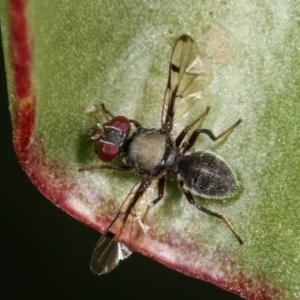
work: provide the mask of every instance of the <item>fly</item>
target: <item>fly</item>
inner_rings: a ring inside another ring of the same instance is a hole
[[[93,252],[91,263],[91,268],[94,273],[101,275],[109,272],[117,266],[120,260],[127,258],[132,253],[124,244],[120,243],[118,239],[127,220],[136,204],[153,182],[157,182],[158,192],[157,197],[148,204],[149,209],[163,198],[165,189],[166,175],[173,175],[177,180],[179,187],[189,203],[206,214],[221,219],[241,245],[244,243],[232,225],[226,217],[199,204],[194,200],[194,195],[209,199],[222,199],[230,197],[236,192],[238,186],[234,175],[229,166],[220,158],[214,154],[200,151],[188,153],[200,134],[208,136],[211,140],[216,141],[230,133],[241,123],[240,119],[217,136],[211,130],[202,128],[191,129],[209,113],[209,107],[182,130],[174,140],[172,134],[176,110],[175,106],[190,100],[199,100],[199,93],[195,93],[196,79],[203,75],[202,61],[199,55],[195,41],[188,35],[184,34],[177,39],[171,55],[167,85],[163,102],[160,128],[146,128],[138,121],[121,116],[115,116],[102,104],[103,111],[112,119],[103,124],[99,123],[90,136],[99,159],[105,162],[111,162],[120,155],[124,155],[125,163],[119,166],[107,164],[89,167],[81,170],[95,169],[133,170],[139,175],[140,181],[130,192],[116,215],[102,235]],[[111,232],[111,228],[121,217],[123,218],[121,228],[116,236]],[[131,125],[136,128],[131,134]],[[186,135],[191,131],[190,137]]]

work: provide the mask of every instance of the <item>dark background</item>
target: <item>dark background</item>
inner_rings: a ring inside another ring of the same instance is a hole
[[[220,289],[208,283],[193,279],[165,267],[147,258],[137,254],[133,255],[110,274],[100,277],[93,274],[89,269],[89,262],[92,251],[99,237],[98,233],[75,220],[57,208],[43,196],[39,192],[31,183],[17,161],[12,144],[12,131],[8,108],[8,100],[3,61],[2,45],[0,45],[0,88],[1,96],[0,119],[2,131],[1,138],[1,168],[2,172],[1,201],[4,204],[1,209],[2,253],[1,271],[2,275],[1,286],[1,294],[9,295],[7,299],[54,299],[105,299],[109,297],[115,299],[162,299],[166,297],[174,299],[241,299],[236,296]]]

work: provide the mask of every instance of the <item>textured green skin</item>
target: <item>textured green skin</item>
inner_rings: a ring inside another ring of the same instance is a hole
[[[254,3],[204,1],[204,3],[175,1],[170,4],[159,4],[155,1],[140,5],[116,3],[105,1],[81,6],[73,1],[65,1],[63,5],[44,1],[28,1],[28,14],[34,51],[33,58],[32,80],[37,101],[34,131],[35,152],[42,157],[43,163],[39,168],[41,182],[47,183],[48,188],[39,187],[43,193],[68,212],[102,231],[106,224],[95,220],[100,213],[88,194],[93,190],[98,195],[110,195],[108,200],[117,198],[116,209],[137,180],[134,173],[124,180],[124,176],[110,172],[100,176],[97,172],[78,174],[77,168],[98,162],[86,137],[93,124],[105,117],[100,113],[92,114],[87,112],[89,107],[105,102],[114,113],[137,119],[147,126],[159,126],[161,104],[166,81],[169,56],[175,39],[182,33],[188,33],[195,38],[203,55],[210,60],[214,77],[204,93],[204,99],[212,109],[203,126],[218,133],[241,117],[244,121],[225,142],[214,144],[203,137],[195,148],[214,151],[225,159],[238,176],[241,191],[233,200],[223,201],[200,200],[202,204],[227,216],[244,239],[245,245],[240,247],[220,222],[200,214],[182,200],[175,184],[171,184],[163,204],[154,209],[155,224],[150,223],[156,233],[156,242],[149,240],[150,247],[134,245],[134,249],[152,257],[151,243],[162,243],[174,234],[181,236],[180,247],[172,246],[173,251],[180,256],[185,265],[174,267],[192,276],[203,278],[252,299],[262,299],[264,286],[272,298],[290,299],[300,297],[299,255],[300,251],[300,195],[299,175],[300,171],[299,114],[300,79],[299,56],[300,39],[299,30],[300,4],[296,1],[286,1],[276,4],[270,1]],[[7,63],[9,56],[6,3],[0,2],[0,11],[4,48]],[[60,186],[69,187],[66,197],[77,207],[61,204],[57,192],[50,194],[52,184],[58,192]],[[158,255],[157,260],[172,266],[172,260]],[[7,66],[9,88],[12,93],[11,71]],[[243,278],[252,278],[248,286]],[[172,230],[182,228],[183,233]]]

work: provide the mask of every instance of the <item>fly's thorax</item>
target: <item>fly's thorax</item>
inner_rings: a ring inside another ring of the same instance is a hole
[[[219,199],[231,197],[237,191],[237,182],[231,168],[219,157],[210,153],[200,152],[196,152],[182,157],[178,166],[178,177],[183,180],[184,184],[193,194],[201,196],[208,199],[213,198]]]
[[[173,165],[174,161],[176,157],[176,151],[172,149],[172,144],[166,134],[165,134],[159,129],[154,129],[138,128],[132,136],[128,145],[127,156],[126,155],[127,163],[140,174],[154,174],[161,171],[162,169],[166,170],[166,167]]]

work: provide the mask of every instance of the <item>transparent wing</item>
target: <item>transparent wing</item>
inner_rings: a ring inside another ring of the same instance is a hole
[[[203,60],[199,56],[198,48],[194,40],[188,35],[183,35],[179,37],[174,46],[171,56],[167,86],[165,93],[161,120],[163,129],[167,132],[172,132],[173,124],[177,102],[185,100],[185,101],[192,100],[199,100],[201,97],[201,91],[208,78],[208,73],[205,69]]]
[[[91,270],[98,275],[102,275],[107,273],[111,271],[118,266],[119,262],[129,257],[132,253],[125,245],[113,239],[115,235],[110,232],[106,232],[108,233],[102,235],[95,248],[92,256],[91,265]]]
[[[146,183],[142,181],[142,182],[136,185],[130,192],[124,201],[117,214],[111,222],[99,240],[93,252],[91,262],[91,270],[95,273],[99,275],[105,274],[111,271],[118,266],[119,262],[129,257],[132,253],[127,246],[120,242],[118,242],[126,222],[130,214],[136,203],[143,195],[151,183],[150,181]],[[114,235],[110,230],[112,227],[122,216],[122,223],[118,231],[118,235]]]

